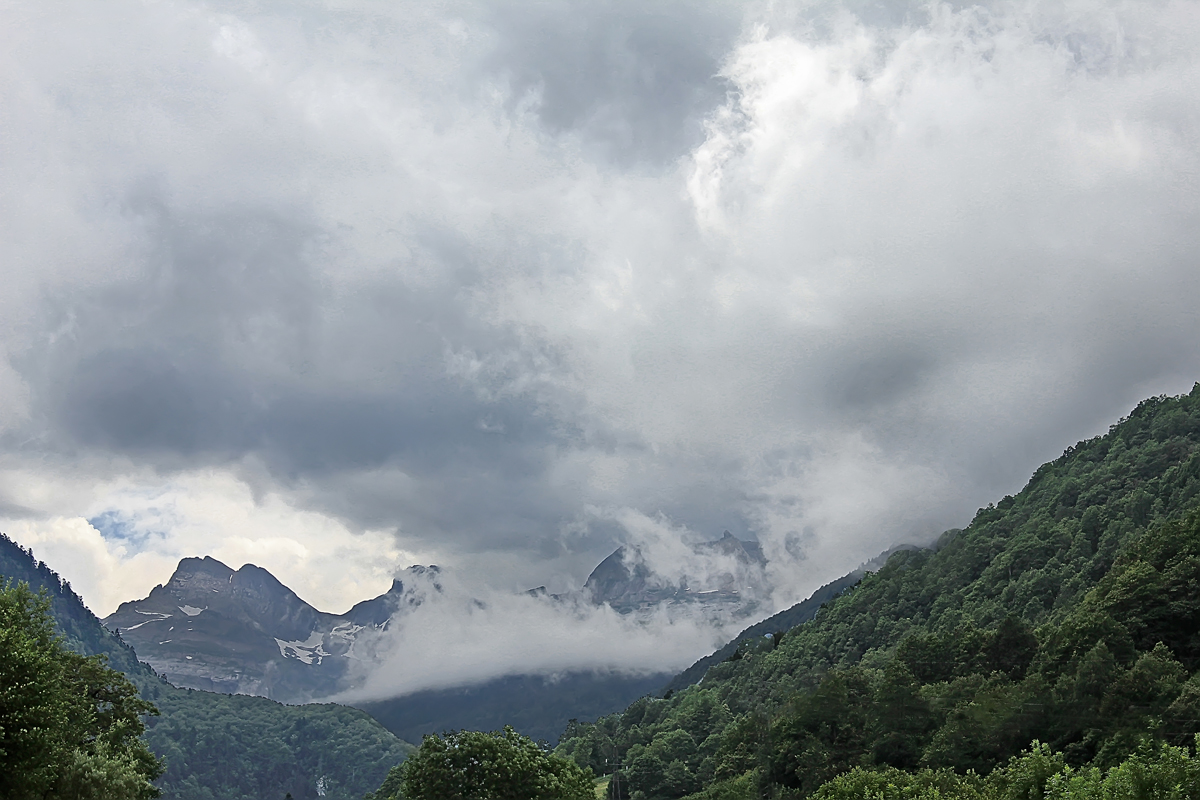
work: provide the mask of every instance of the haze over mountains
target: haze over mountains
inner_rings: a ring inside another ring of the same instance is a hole
[[[137,650],[139,658],[176,685],[204,690],[264,696],[290,703],[345,697],[407,741],[419,741],[424,734],[447,729],[491,729],[511,724],[534,738],[555,742],[570,719],[592,719],[614,711],[643,696],[675,690],[700,680],[708,666],[725,658],[743,642],[768,632],[765,622],[742,631],[746,622],[762,616],[770,598],[765,559],[757,542],[740,540],[727,531],[718,539],[689,546],[686,569],[666,576],[654,570],[644,553],[633,547],[620,547],[596,566],[581,589],[571,595],[549,595],[542,586],[514,598],[513,614],[550,610],[566,636],[589,638],[589,628],[613,612],[626,623],[585,657],[545,670],[529,653],[524,661],[423,687],[406,683],[401,673],[381,682],[378,676],[405,670],[405,664],[389,656],[389,645],[397,643],[417,652],[412,661],[439,658],[420,637],[404,637],[406,625],[420,624],[420,613],[437,614],[446,575],[436,567],[412,567],[404,571],[387,593],[358,603],[342,615],[317,611],[262,568],[248,564],[235,571],[212,557],[183,559],[168,583],[155,588],[146,599],[125,602],[103,622]],[[657,657],[612,668],[604,662],[605,653],[624,649],[629,629],[652,636],[663,615],[693,622],[704,633],[673,669],[663,669]],[[810,618],[819,606],[886,561],[891,550],[820,590],[770,624],[797,625]],[[715,653],[707,654],[739,631],[743,632]],[[364,683],[385,687],[362,691]],[[495,636],[505,636],[504,619]]]
[[[323,612],[308,604],[266,570],[249,563],[236,570],[211,557],[183,559],[168,582],[154,588],[146,598],[123,603],[102,622],[136,649],[140,658],[175,685],[220,692],[258,695],[288,702],[301,702],[340,695],[360,687],[376,669],[388,669],[385,653],[388,634],[400,634],[407,621],[427,600],[437,602],[443,590],[439,568],[416,566],[406,569],[385,594],[357,603],[343,615]],[[641,621],[662,613],[682,614],[715,633],[755,613],[768,595],[764,569],[767,563],[756,542],[743,542],[726,531],[721,539],[693,546],[695,574],[672,578],[655,572],[637,548],[620,548],[599,564],[576,596],[548,595],[533,589],[528,599],[567,609],[605,606],[620,614]],[[632,664],[626,674],[579,663],[550,672],[558,685],[568,673],[576,685],[573,694],[588,694],[582,685],[599,681],[617,704],[658,688],[672,673],[656,669],[658,663]],[[503,678],[534,680],[549,673],[533,668],[499,671],[461,682],[467,686]],[[689,661],[707,651],[709,640],[699,640]],[[580,629],[587,627],[589,617],[574,619]],[[388,713],[394,718],[400,713],[394,703]],[[420,703],[429,706],[434,700],[427,695]],[[543,706],[528,696],[523,701]]]
[[[697,605],[705,615],[716,615],[722,607],[732,618],[751,615],[770,594],[765,568],[767,561],[758,542],[740,540],[726,530],[720,540],[697,543],[692,549],[697,556],[723,556],[720,568],[694,576],[682,571],[674,581],[659,574],[648,564],[643,553],[636,547],[621,547],[599,564],[589,576],[583,588],[583,594],[597,603],[604,603],[623,613],[649,610],[665,603]]]

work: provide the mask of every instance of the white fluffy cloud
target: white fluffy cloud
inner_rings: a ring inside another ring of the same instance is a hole
[[[478,585],[466,585],[452,573],[438,576],[439,591],[424,591],[422,604],[400,616],[379,639],[356,646],[373,652],[374,659],[364,662],[360,685],[340,698],[349,701],[380,699],[422,690],[476,684],[503,675],[552,675],[581,670],[641,674],[685,669],[699,657],[716,649],[745,626],[726,621],[713,624],[688,609],[663,607],[648,615],[622,616],[607,606],[594,606],[589,603],[483,590]]]
[[[180,560],[203,552],[236,569],[249,562],[265,568],[319,609],[340,613],[360,600],[386,592],[396,571],[413,563],[415,555],[398,549],[393,531],[350,532],[341,521],[319,513],[298,509],[276,493],[255,494],[251,486],[223,471],[179,473],[167,481],[144,475],[89,486],[74,497],[62,487],[45,487],[57,506],[77,512],[80,516],[30,517],[5,521],[4,531],[71,582],[93,612],[104,617],[124,601],[145,597],[155,585],[166,583]]]

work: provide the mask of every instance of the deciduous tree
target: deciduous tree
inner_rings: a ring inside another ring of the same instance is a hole
[[[545,752],[535,742],[507,726],[503,731],[491,732],[463,731],[425,737],[419,750],[391,771],[373,800],[531,800],[593,800],[595,795],[590,771],[579,768],[574,762]]]
[[[45,594],[32,594],[27,585],[6,583],[0,592],[0,797],[11,800],[145,800],[160,794],[150,782],[161,773],[161,765],[142,740],[144,714],[157,713],[152,705],[139,698],[135,687],[120,673],[106,667],[102,656],[84,657],[68,650],[56,633]]]

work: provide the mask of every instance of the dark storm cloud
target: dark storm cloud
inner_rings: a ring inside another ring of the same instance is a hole
[[[446,373],[446,348],[498,343],[506,334],[471,321],[458,293],[475,278],[470,256],[430,231],[420,257],[439,261],[456,282],[415,288],[405,283],[403,267],[331,303],[318,269],[322,236],[314,227],[252,209],[198,216],[173,211],[167,201],[140,197],[131,207],[141,221],[144,270],[130,280],[54,298],[45,309],[47,329],[66,327],[70,333],[44,341],[20,360],[46,427],[43,441],[65,453],[82,446],[174,469],[227,464],[253,454],[283,483],[385,467],[408,476],[422,487],[414,496],[390,491],[357,508],[334,503],[359,523],[386,526],[408,521],[424,535],[479,538],[478,546],[517,545],[533,529],[547,532],[566,511],[542,486],[550,455],[546,449],[569,433],[520,397],[480,398],[472,386]],[[361,371],[344,372],[346,358],[359,362]]]
[[[165,351],[104,351],[82,358],[63,384],[51,383],[40,390],[41,397],[61,398],[56,421],[79,442],[117,451],[140,453],[162,451],[188,456],[204,450],[221,450],[249,444],[249,434],[238,419],[223,418],[219,411],[236,403],[243,410],[249,397],[229,386],[229,375],[204,373],[196,365]]]
[[[260,208],[182,219],[174,215],[166,202],[140,189],[125,208],[139,228],[139,269],[133,277],[98,287],[63,292],[45,302],[41,315],[46,330],[64,330],[63,335],[43,339],[19,361],[49,425],[81,443],[120,451],[171,454],[186,460],[204,452],[232,456],[254,445],[256,441],[253,365],[246,359],[269,357],[272,353],[253,353],[253,327],[265,327],[273,336],[274,356],[299,361],[305,357],[306,334],[314,319],[316,286],[301,253],[312,231]]]
[[[67,148],[69,168],[97,184],[105,215],[126,231],[126,244],[114,255],[92,255],[89,269],[102,277],[57,287],[38,298],[29,328],[43,331],[12,357],[31,397],[30,422],[11,435],[66,456],[81,449],[167,470],[232,465],[251,457],[277,482],[360,525],[404,528],[409,537],[469,550],[502,545],[562,556],[561,530],[588,502],[619,503],[630,486],[591,487],[586,453],[647,453],[641,433],[595,416],[579,420],[580,391],[560,384],[562,344],[504,320],[502,293],[509,276],[546,263],[556,274],[586,276],[586,245],[572,232],[531,227],[546,200],[484,229],[462,215],[460,199],[436,197],[458,166],[473,170],[470,140],[455,142],[444,127],[456,112],[490,114],[475,98],[482,85],[505,86],[508,114],[532,98],[538,136],[577,138],[586,152],[606,162],[665,166],[703,138],[702,117],[725,96],[720,61],[739,34],[741,7],[619,4],[456,5],[357,12],[346,8],[226,3],[200,23],[163,6],[150,19],[132,7],[119,9],[135,38],[159,26],[159,44],[141,49],[142,61],[123,61],[102,51],[64,56],[68,64],[35,77],[71,101],[52,110],[52,129],[71,130],[87,119],[108,119],[85,137],[93,150]],[[635,491],[655,509],[744,531],[744,520],[728,510],[741,495],[716,474],[676,475],[669,462],[632,467],[645,485]],[[611,529],[593,522],[572,539],[594,558],[613,546]],[[563,170],[564,164],[502,148],[499,159],[523,171]],[[393,145],[390,119],[415,111],[433,126]],[[503,207],[506,187],[474,175],[477,205]],[[486,376],[464,376],[447,369],[459,353],[485,361]],[[385,242],[370,242],[364,213],[384,215]],[[131,88],[155,75],[174,74],[186,62],[177,82],[146,83],[142,98]],[[357,124],[319,116],[328,102]],[[571,191],[567,180],[550,177],[549,196]],[[353,208],[328,207],[338,192],[351,194]],[[342,280],[366,261],[371,275]],[[93,76],[114,75],[115,95]],[[414,147],[433,146],[432,159],[414,155]],[[93,175],[102,154],[118,158]],[[480,153],[486,171],[497,160]]]
[[[485,19],[496,30],[496,46],[484,66],[508,77],[513,89],[513,107],[532,96],[536,99],[534,109],[543,126],[553,134],[577,133],[605,158],[621,164],[660,164],[678,159],[703,139],[703,120],[730,87],[719,75],[723,58],[737,38],[745,7],[739,3],[623,2],[569,2],[484,4]]]

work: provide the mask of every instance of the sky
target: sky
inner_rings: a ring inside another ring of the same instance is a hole
[[[383,591],[410,564],[438,564],[477,597],[501,598],[536,585],[569,592],[618,544],[646,545],[670,572],[679,544],[733,534],[763,543],[778,609],[899,542],[923,544],[1024,484],[1037,466],[1079,440],[1100,434],[1147,396],[1188,392],[1200,372],[1200,2],[1070,0],[957,4],[894,2],[471,2],[54,0],[0,4],[0,526],[61,573],[100,616],[168,579],[180,557],[263,565],[317,608],[335,612]],[[640,651],[647,667],[674,667],[708,651],[713,636],[667,622]],[[556,670],[588,658],[548,639]]]

